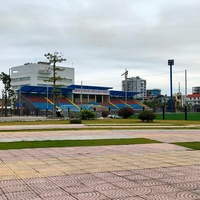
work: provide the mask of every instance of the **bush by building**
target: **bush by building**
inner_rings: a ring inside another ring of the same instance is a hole
[[[138,115],[138,119],[141,119],[144,123],[146,121],[147,122],[151,122],[156,118],[156,114],[153,112],[149,110],[147,110],[140,112],[140,114]]]
[[[118,111],[118,115],[123,118],[126,119],[132,115],[134,114],[134,110],[132,108],[126,107],[124,108],[123,108]]]
[[[97,118],[96,114],[95,113],[95,112],[88,110],[82,110],[81,112],[80,110],[79,117],[81,120],[88,120]]]

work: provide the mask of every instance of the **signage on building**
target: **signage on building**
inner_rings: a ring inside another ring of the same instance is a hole
[[[73,92],[75,94],[87,94],[102,95],[109,95],[109,91],[105,90],[101,90],[89,89],[74,89]]]

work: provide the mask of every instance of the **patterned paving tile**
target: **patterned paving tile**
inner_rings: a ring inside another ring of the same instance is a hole
[[[14,192],[23,192],[27,191],[27,192],[31,190],[31,187],[27,186],[29,185],[23,184],[21,185],[8,185],[1,187],[2,190],[5,195],[5,193]]]
[[[89,192],[81,193],[72,194],[72,197],[73,195],[76,199],[81,200],[110,200],[110,198],[109,198],[104,195],[98,192],[94,191],[93,192]]]
[[[184,178],[182,177],[169,177],[165,178],[159,179],[161,181],[169,184],[178,183],[183,183],[184,182]]]
[[[149,177],[138,174],[133,174],[135,175],[126,176],[126,179],[133,181],[145,180],[150,179]]]
[[[159,194],[166,193],[179,192],[180,190],[181,189],[174,186],[175,185],[164,184],[162,185],[156,186],[152,186],[150,187],[151,191],[151,194]]]
[[[5,194],[7,198],[7,199],[12,200],[19,200],[17,199],[24,200],[34,200],[32,199],[37,200],[41,200],[41,199],[35,192],[31,191],[26,191],[24,192],[15,192],[7,193]]]
[[[127,181],[119,182],[121,181],[117,182],[116,182],[111,183],[119,187],[120,188],[125,189],[138,187],[143,186],[138,183],[132,181],[126,180]]]
[[[93,192],[93,189],[91,187],[84,185],[76,185],[78,186],[74,186],[64,187],[63,190],[64,190],[71,194],[76,193],[80,193]]]
[[[4,199],[8,200],[13,199],[40,199],[44,200],[48,199],[89,200],[112,200],[126,200],[157,199],[162,200],[167,199],[172,200],[183,199],[200,199],[200,151],[189,151],[184,148],[162,143],[162,144],[129,145],[115,146],[89,147],[55,148],[14,150],[0,151],[0,199]],[[139,136],[139,134],[158,138],[161,134],[161,140],[170,140],[165,132],[153,133],[153,131],[145,132],[136,132],[127,130],[122,132],[129,136],[135,134]],[[179,136],[183,139],[187,139],[190,137],[185,137],[186,132],[179,133],[177,137],[174,136],[175,132],[168,136],[177,140]],[[72,134],[61,131],[58,134],[60,138],[66,136],[66,134]],[[117,134],[122,134],[116,131],[112,131],[108,133]],[[102,134],[108,134],[106,131],[98,131]],[[43,135],[47,137],[49,133]],[[86,136],[89,133],[85,131]]]
[[[163,174],[155,171],[154,170],[144,169],[142,170],[137,170],[133,171],[137,174],[141,174],[139,175],[146,176],[147,177],[156,179],[164,177],[163,176]]]
[[[43,200],[78,200],[76,198],[71,196],[72,195],[66,195],[62,196],[56,196],[56,198],[54,197],[50,197],[44,198],[43,196]]]
[[[200,198],[200,194],[196,194],[191,192],[192,191],[180,191],[182,192],[175,193],[171,193],[168,195],[179,200],[186,200],[184,199],[189,200],[199,200]]]
[[[110,183],[101,183],[103,184],[99,184],[94,187],[94,190],[101,192],[102,191],[112,190],[116,190],[121,189],[115,185],[114,185]]]
[[[178,198],[169,196],[168,194],[152,194],[148,195],[142,195],[142,198],[145,200],[178,200]],[[187,199],[181,199],[184,200],[189,200]]]
[[[200,189],[200,182],[182,182],[184,183],[179,183],[173,184],[173,186],[181,190],[187,191]]]
[[[150,194],[152,191],[150,187],[147,187],[141,186],[139,187],[131,188],[124,190],[128,193],[133,195],[137,195],[140,196],[138,195]]]
[[[1,189],[3,187],[9,186],[22,185],[24,184],[24,181],[19,179],[14,179],[12,180],[2,180],[0,181],[0,185]]]
[[[112,199],[117,198],[122,198],[127,199],[125,198],[133,196],[135,195],[131,194],[125,190],[121,189],[117,190],[107,190],[101,191],[101,193],[108,197]]]
[[[165,183],[157,179],[149,179],[147,180],[143,180],[135,181],[141,185],[146,186],[155,186],[164,185]]]
[[[69,196],[70,196],[69,193],[68,193],[63,190],[58,188],[53,188],[55,189],[43,190],[36,190],[35,192],[43,199],[52,198],[57,199],[58,197]]]
[[[118,198],[114,200],[144,200],[144,198],[136,196],[132,197],[128,197],[124,199],[125,198]]]
[[[7,198],[4,194],[0,194],[0,200],[7,200]]]

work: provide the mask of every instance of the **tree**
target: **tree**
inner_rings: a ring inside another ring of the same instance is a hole
[[[126,107],[121,109],[118,111],[118,114],[119,116],[124,118],[125,119],[126,119],[132,115],[134,114],[134,110],[131,108]]]
[[[11,88],[11,79],[10,75],[7,74],[3,72],[1,72],[0,77],[4,86],[3,92],[2,95],[2,102],[4,102],[5,109],[4,111],[4,115],[7,116],[7,112],[8,100],[9,99],[14,95],[14,91]]]
[[[53,72],[53,76],[43,81],[52,82],[53,84],[53,91],[52,89],[53,99],[54,108],[53,115],[55,118],[56,114],[56,102],[57,94],[61,91],[57,89],[58,85],[57,86],[56,82],[63,79],[62,77],[58,76],[56,76],[57,72],[58,71],[62,71],[64,70],[58,67],[56,67],[56,63],[60,63],[64,61],[66,61],[66,59],[64,59],[62,54],[57,52],[52,53],[48,53],[44,55],[48,60],[50,64],[53,64],[53,69],[52,67]]]

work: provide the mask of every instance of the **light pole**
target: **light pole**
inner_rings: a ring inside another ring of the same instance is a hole
[[[172,60],[168,60],[168,64],[170,67],[170,112],[173,112],[173,98],[172,83],[172,67],[174,64],[174,60],[170,59]]]

